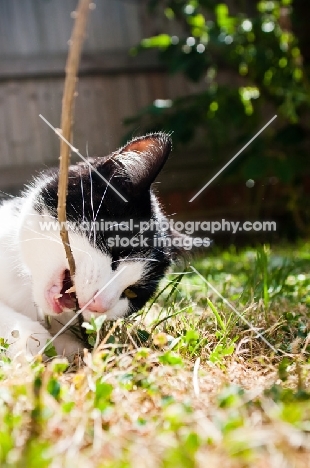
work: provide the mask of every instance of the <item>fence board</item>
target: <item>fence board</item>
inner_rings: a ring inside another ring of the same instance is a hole
[[[99,154],[105,154],[114,150],[119,145],[121,136],[127,131],[122,122],[123,117],[134,115],[142,107],[151,103],[157,97],[175,97],[177,93],[171,94],[167,90],[173,86],[168,83],[172,78],[167,78],[165,73],[156,73],[130,75],[122,74],[115,76],[96,76],[82,77],[79,82],[76,106],[75,125],[75,143],[84,151],[88,141],[90,151]],[[48,165],[57,161],[59,148],[58,139],[53,132],[39,117],[40,113],[56,127],[59,127],[63,81],[59,79],[25,81],[22,86],[17,82],[2,83],[0,87],[1,104],[0,108],[1,132],[5,136],[9,149],[1,141],[0,167],[17,166],[27,162],[32,163],[36,162]],[[175,77],[172,81],[176,82],[179,78]]]

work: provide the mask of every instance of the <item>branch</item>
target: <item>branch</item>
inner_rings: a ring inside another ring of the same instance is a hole
[[[63,137],[71,143],[72,135],[73,112],[78,69],[80,60],[82,46],[85,34],[86,24],[91,2],[91,0],[80,0],[75,15],[75,21],[70,41],[69,51],[66,66],[66,73],[62,103],[61,127]],[[66,227],[67,216],[66,215],[66,203],[68,187],[68,170],[70,163],[70,148],[65,141],[61,139],[60,144],[60,164],[58,194],[58,205],[57,209],[59,222],[61,227],[60,235],[64,246],[69,265],[71,280],[73,282],[75,271],[75,263],[69,241],[68,231]]]

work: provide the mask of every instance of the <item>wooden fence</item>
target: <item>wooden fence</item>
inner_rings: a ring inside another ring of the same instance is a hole
[[[35,172],[57,163],[60,143],[53,131],[38,117],[40,113],[56,127],[59,127],[65,63],[72,26],[72,14],[78,2],[74,0],[0,0],[0,189],[13,191],[27,181]],[[105,155],[116,149],[126,131],[122,121],[158,98],[172,98],[190,90],[191,86],[181,77],[168,77],[152,53],[131,57],[127,51],[139,42],[142,37],[156,33],[156,26],[146,15],[142,2],[131,0],[97,0],[95,9],[91,12],[82,60],[75,114],[74,143],[84,155]]]

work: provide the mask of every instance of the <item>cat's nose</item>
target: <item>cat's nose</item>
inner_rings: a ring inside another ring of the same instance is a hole
[[[87,305],[87,310],[91,311],[96,313],[103,314],[110,310],[112,306],[112,304],[111,300],[106,300],[99,295],[95,297],[89,305]]]

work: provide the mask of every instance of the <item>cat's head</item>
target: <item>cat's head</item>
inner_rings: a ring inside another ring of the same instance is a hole
[[[67,219],[70,224],[69,237],[76,265],[76,274],[74,280],[79,306],[83,307],[92,300],[83,313],[86,320],[93,314],[106,314],[109,320],[127,316],[142,308],[156,290],[158,284],[173,259],[181,250],[172,245],[173,234],[156,198],[151,189],[152,184],[164,165],[171,150],[171,140],[166,134],[158,133],[134,139],[125,146],[107,157],[90,159],[70,167],[67,202]],[[75,307],[74,294],[69,292],[71,285],[68,264],[60,238],[57,224],[58,182],[58,172],[43,176],[32,200],[32,204],[22,231],[23,243],[23,254],[33,280],[33,293],[35,301],[44,314],[54,315]]]

